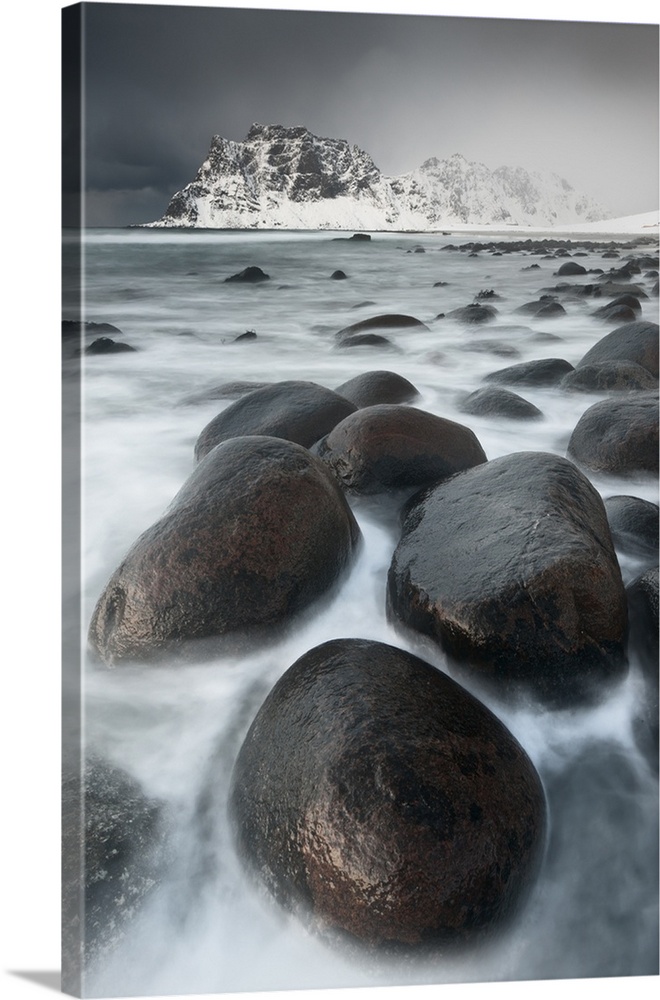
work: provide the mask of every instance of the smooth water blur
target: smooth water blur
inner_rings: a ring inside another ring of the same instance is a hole
[[[371,242],[335,241],[330,233],[96,231],[85,237],[84,319],[120,328],[112,337],[138,348],[137,352],[72,358],[64,364],[83,371],[83,632],[109,577],[136,538],[161,515],[193,468],[193,445],[204,425],[232,401],[199,397],[224,381],[302,379],[334,388],[360,372],[386,368],[407,377],[422,393],[414,405],[472,427],[490,459],[515,451],[538,450],[562,454],[581,413],[604,395],[564,394],[554,389],[519,390],[545,414],[540,422],[462,416],[456,406],[462,395],[477,388],[485,374],[518,361],[557,356],[574,363],[610,329],[589,315],[598,303],[591,299],[566,304],[567,316],[542,322],[513,311],[562,279],[584,284],[594,277],[557,279],[559,262],[521,254],[476,257],[442,248],[479,237],[375,234]],[[635,748],[631,725],[642,691],[635,663],[625,681],[594,709],[551,713],[532,706],[491,705],[527,750],[542,776],[551,807],[551,833],[545,867],[526,909],[503,939],[456,959],[397,966],[338,954],[260,896],[244,877],[231,842],[223,808],[233,761],[252,718],[276,679],[307,649],[331,638],[353,635],[412,648],[385,620],[385,580],[396,538],[392,529],[357,504],[356,512],[366,543],[339,594],[320,604],[270,647],[240,659],[219,656],[210,663],[85,672],[85,742],[136,777],[147,793],[166,804],[170,819],[172,852],[166,880],[148,899],[117,952],[87,978],[87,995],[112,995],[650,974],[657,973],[657,781]],[[394,347],[337,349],[335,332],[360,319],[387,312],[411,314],[431,329],[387,332]],[[480,290],[495,290],[496,323],[467,328],[437,315],[471,303]],[[656,480],[592,479],[604,497],[622,492],[658,502]],[[224,279],[250,265],[260,266],[272,279],[259,285],[225,284]],[[598,250],[579,260],[587,268],[616,266]],[[640,564],[628,556],[621,563],[626,583],[640,571]],[[643,301],[644,318],[657,321],[657,298]],[[439,650],[425,649],[424,655],[442,669],[450,670]],[[245,330],[255,330],[258,339],[233,343]],[[335,269],[345,270],[347,281],[330,280]]]

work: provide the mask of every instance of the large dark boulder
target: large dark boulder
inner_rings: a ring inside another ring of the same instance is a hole
[[[533,765],[509,731],[489,710],[447,676],[412,654],[382,643],[356,639],[338,639],[308,651],[281,677],[260,709],[240,751],[233,774],[230,807],[240,855],[269,891],[283,904],[323,933],[368,946],[396,950],[463,943],[498,927],[516,912],[535,878],[544,847],[546,825],[544,792]]]
[[[355,493],[370,494],[389,489],[414,489],[446,478],[459,471],[487,461],[486,456],[474,433],[461,424],[409,406],[382,404],[361,409],[342,421],[315,446],[315,451],[332,472],[344,489]]]
[[[601,361],[586,365],[581,365],[564,376],[559,384],[561,388],[569,391],[586,392],[651,390],[658,386],[657,377],[653,376],[647,369],[633,362],[615,361]]]
[[[612,537],[616,548],[626,554],[650,559],[657,563],[659,544],[659,505],[638,497],[623,495],[615,495],[607,498],[604,502]]]
[[[65,774],[62,787],[63,850],[62,857],[64,887],[63,955],[70,969],[80,968],[80,944],[82,940],[84,960],[87,964],[112,951],[130,931],[130,926],[147,898],[163,877],[167,860],[167,827],[162,804],[146,795],[139,784],[127,773],[96,754],[92,754],[86,760],[81,775],[73,770]]]
[[[343,383],[335,389],[336,393],[347,399],[359,408],[384,403],[396,404],[409,402],[421,395],[415,386],[401,375],[390,371],[367,371]]]
[[[492,386],[486,386],[475,391],[458,403],[457,407],[461,412],[472,415],[504,417],[510,419],[538,419],[543,417],[542,411],[533,404],[519,395],[509,390]]]
[[[577,275],[583,275],[587,273],[587,270],[584,266],[579,264],[574,261],[567,261],[561,265],[556,273],[558,276]]]
[[[241,271],[224,279],[226,283],[257,283],[270,280],[270,276],[257,266],[249,266]]]
[[[591,699],[603,683],[622,677],[625,669],[623,652],[626,623],[626,601],[620,569],[613,548],[603,502],[585,476],[567,459],[544,453],[529,452],[509,455],[464,472],[410,500],[401,538],[392,560],[388,578],[388,618],[434,639],[457,663],[501,696],[524,688],[550,705],[559,705]]]
[[[345,398],[325,387],[312,382],[282,381],[255,390],[242,396],[210,421],[200,434],[195,445],[195,458],[200,460],[219,443],[234,437],[260,435],[280,438],[292,441],[305,447],[310,447],[347,415],[355,411],[356,407]]]
[[[545,387],[557,385],[573,367],[569,362],[563,359],[551,358],[519,363],[491,373],[484,377],[483,381],[500,385],[515,385]]]
[[[89,631],[90,646],[107,665],[125,659],[149,659],[166,650],[172,652],[186,640],[250,633],[259,627],[281,624],[325,593],[348,565],[361,533],[338,485],[322,463],[301,446],[280,439],[254,436],[222,442],[197,466],[164,515],[138,539],[108,583],[95,609]]]
[[[659,324],[641,320],[637,320],[618,327],[602,338],[585,354],[576,367],[603,361],[627,361],[637,363],[646,369],[657,378],[659,373]]]
[[[390,330],[415,329],[426,330],[430,329],[424,323],[412,316],[405,314],[381,314],[355,323],[338,331],[335,337],[340,341],[358,334],[368,333],[379,330]]]
[[[658,391],[626,394],[623,398],[612,398],[600,401],[587,409],[578,422],[569,441],[567,456],[578,464],[593,471],[622,475],[628,475],[641,472],[658,473]]]

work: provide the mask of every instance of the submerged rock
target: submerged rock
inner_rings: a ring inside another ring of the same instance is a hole
[[[381,314],[355,323],[338,331],[336,337],[340,342],[352,336],[377,330],[406,329],[417,329],[426,330],[430,329],[424,323],[412,316],[404,314]]]
[[[382,404],[358,410],[342,421],[316,445],[315,452],[328,467],[344,489],[357,494],[371,494],[390,489],[414,489],[446,478],[457,472],[486,461],[486,456],[474,433],[468,428],[458,423],[409,406]]]
[[[610,398],[594,404],[582,415],[570,438],[567,453],[568,457],[580,465],[594,471],[620,475],[628,475],[643,472],[658,473],[658,392],[633,392],[622,398]]]
[[[312,382],[284,381],[265,386],[242,396],[210,421],[200,434],[195,445],[195,458],[199,460],[209,453],[217,444],[234,437],[260,435],[285,439],[309,448],[341,420],[357,408],[345,398],[325,387]]]
[[[456,406],[460,411],[467,414],[484,416],[488,415],[497,416],[513,419],[538,419],[543,417],[541,410],[527,400],[517,394],[505,389],[488,386],[477,390],[466,397]]]
[[[570,461],[550,454],[530,452],[510,455],[466,471],[410,500],[401,539],[394,554],[388,576],[388,617],[436,641],[451,657],[500,696],[524,689],[552,706],[576,703],[597,698],[601,685],[623,677],[626,606],[624,588],[602,500],[586,478]]]
[[[557,385],[567,373],[573,371],[573,367],[566,359],[552,358],[519,363],[486,375],[483,381],[500,385],[516,385],[546,387]]]
[[[85,350],[85,354],[103,354],[118,353],[133,352],[138,349],[124,342],[118,342],[106,337],[96,338]]]
[[[301,657],[278,681],[257,715],[239,753],[232,779],[230,809],[240,855],[277,901],[325,934],[371,947],[397,950],[464,943],[499,927],[515,914],[536,877],[544,846],[546,822],[544,792],[532,763],[505,726],[481,703],[444,674],[417,657],[384,643],[342,638],[322,644]]]
[[[108,666],[125,659],[149,659],[177,649],[184,641],[253,632],[259,627],[281,624],[325,593],[348,566],[361,533],[339,487],[324,465],[303,447],[277,438],[255,436],[231,439],[217,446],[196,468],[161,519],[140,536],[110,580],[95,609],[89,631],[90,646]]]
[[[633,362],[642,366],[657,378],[659,373],[659,324],[641,320],[637,320],[618,327],[602,338],[585,354],[576,367],[580,367],[598,362],[608,361],[622,361]]]
[[[581,392],[650,390],[658,386],[658,380],[649,371],[638,364],[632,362],[616,361],[602,361],[589,364],[581,365],[563,377],[559,384],[562,389]]]
[[[270,280],[270,276],[257,266],[247,266],[244,270],[224,279],[226,283],[234,282],[245,283],[255,283]]]

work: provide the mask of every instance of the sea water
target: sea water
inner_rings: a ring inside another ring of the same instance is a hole
[[[643,690],[634,659],[628,677],[593,708],[549,712],[531,703],[508,708],[478,692],[521,742],[541,775],[552,808],[547,859],[529,901],[503,937],[455,958],[396,962],[345,954],[320,939],[264,897],[246,877],[234,850],[225,808],[231,769],[245,732],[272,685],[299,656],[320,642],[339,637],[373,638],[416,652],[385,618],[385,585],[397,533],[365,506],[354,505],[365,543],[342,588],[269,645],[241,658],[221,654],[209,662],[104,669],[84,664],[84,744],[132,775],[168,816],[168,862],[165,876],[144,901],[117,949],[86,974],[85,992],[95,996],[640,975],[658,972],[657,780],[636,748],[632,726]],[[77,357],[69,348],[64,375],[73,386],[80,369],[82,398],[82,649],[95,602],[129,547],[163,512],[193,469],[193,445],[204,426],[231,402],[213,391],[224,382],[300,379],[333,388],[362,372],[385,368],[408,378],[421,393],[413,405],[471,427],[490,459],[527,449],[563,455],[580,414],[605,394],[564,393],[554,388],[516,389],[544,413],[541,421],[465,416],[456,406],[490,372],[516,362],[557,356],[575,364],[609,329],[590,314],[602,301],[587,298],[566,303],[566,316],[541,321],[514,311],[562,279],[584,284],[595,277],[556,278],[560,261],[520,252],[498,256],[447,249],[488,235],[373,234],[372,241],[348,241],[338,233],[206,232],[133,229],[88,231],[83,242],[83,319],[114,325],[121,333],[102,334],[135,347],[135,352]],[[390,348],[338,348],[336,332],[361,319],[384,313],[408,313],[429,327],[387,331]],[[656,479],[593,476],[592,481],[603,497],[623,493],[658,502]],[[482,327],[466,327],[445,315],[491,289],[498,317]],[[260,266],[271,278],[257,285],[224,282],[247,266]],[[619,262],[603,258],[607,236],[579,262],[605,271]],[[625,583],[644,568],[633,557],[620,555]],[[657,298],[643,299],[643,318],[657,322]],[[451,674],[441,650],[427,650],[427,659]],[[235,340],[249,329],[257,338]],[[339,268],[346,280],[330,277]]]

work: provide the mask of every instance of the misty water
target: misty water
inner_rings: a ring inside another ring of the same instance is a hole
[[[264,897],[245,874],[232,842],[224,808],[233,762],[254,715],[275,681],[303,652],[333,637],[377,639],[419,653],[385,618],[385,584],[397,534],[373,509],[354,505],[365,543],[341,588],[268,645],[240,658],[220,653],[209,661],[84,669],[84,742],[139,781],[146,795],[162,803],[168,831],[166,872],[135,915],[121,943],[86,975],[85,992],[95,996],[655,974],[658,970],[657,779],[636,746],[632,727],[643,689],[634,659],[626,678],[593,707],[552,712],[529,702],[512,707],[490,698],[453,670],[439,649],[425,648],[424,656],[472,690],[493,709],[525,748],[542,777],[551,812],[546,861],[526,905],[502,938],[450,958],[399,961],[343,953]],[[333,388],[360,372],[385,368],[407,377],[422,394],[413,405],[470,426],[490,459],[526,449],[565,455],[570,434],[582,413],[605,394],[564,393],[556,389],[516,389],[545,414],[540,422],[464,416],[456,403],[488,373],[517,361],[556,356],[574,363],[610,329],[591,316],[595,300],[568,302],[565,317],[541,321],[513,312],[555,282],[559,261],[523,254],[470,256],[444,247],[469,242],[479,236],[374,234],[371,243],[335,242],[333,233],[180,232],[149,230],[91,230],[84,240],[84,319],[119,327],[114,337],[137,351],[65,360],[65,380],[83,366],[82,646],[93,609],[108,579],[138,536],[158,519],[193,469],[193,448],[199,432],[232,400],[207,397],[208,390],[229,381],[307,380]],[[360,319],[386,312],[411,314],[431,328],[387,331],[394,347],[338,349],[335,332]],[[481,290],[497,292],[495,322],[476,328],[434,317],[471,302]],[[656,480],[590,476],[601,495],[628,494],[657,502]],[[224,279],[250,265],[260,266],[272,279],[259,285],[225,284]],[[579,260],[587,268],[616,266],[598,248]],[[626,584],[644,568],[634,557],[619,555]],[[643,317],[657,322],[657,298],[643,300]],[[347,280],[330,280],[336,268],[345,271]],[[235,342],[248,329],[258,337]]]

